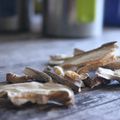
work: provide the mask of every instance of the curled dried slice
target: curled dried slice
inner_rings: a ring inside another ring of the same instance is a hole
[[[32,78],[29,76],[24,75],[22,76],[12,73],[7,73],[6,76],[6,81],[8,81],[10,83],[19,83],[26,82]]]
[[[2,97],[6,94],[10,100],[13,104],[19,106],[28,102],[40,104],[46,104],[50,101],[54,101],[59,103],[65,105],[73,104],[74,102],[74,93],[68,88],[62,85],[53,83],[47,83],[43,84],[36,82],[30,82],[26,83],[22,83],[6,85],[0,86],[0,97]]]
[[[115,50],[117,47],[115,43],[117,42],[112,42],[110,43],[104,44],[100,47],[96,49],[94,49],[90,51],[85,52],[83,55],[78,55],[68,59],[66,59],[62,65],[63,66],[67,65],[68,64],[81,66],[84,65],[88,64],[87,65],[96,62],[94,63],[98,62],[99,63],[95,65],[100,66],[102,65],[100,64],[104,65],[108,64],[108,60],[106,63],[104,60],[107,60],[112,57],[115,61],[116,58],[114,54]],[[111,62],[110,60],[109,62]],[[113,63],[113,60],[112,61]]]
[[[65,72],[65,77],[67,77],[75,81],[79,81],[80,79],[80,75],[73,71],[69,71],[71,70]]]
[[[117,57],[117,60],[104,66],[104,68],[111,69],[113,70],[120,69],[120,57]]]
[[[31,77],[31,78],[36,80],[40,82],[51,82],[52,80],[52,78],[50,76],[43,72],[36,70],[32,68],[26,67],[24,70],[24,74]]]
[[[80,92],[81,91],[80,87],[74,84],[74,82],[70,81],[72,80],[66,79],[50,71],[46,70],[43,71],[48,74],[48,75],[52,77],[53,81],[56,83],[62,84],[69,87],[70,88],[76,93]]]
[[[90,62],[83,66],[79,68],[78,68],[77,72],[78,74],[87,73],[91,71],[93,71],[97,69],[99,67],[101,67],[105,65],[114,61],[115,59],[115,57],[108,54],[109,55],[107,55],[103,58],[100,60],[92,62]]]
[[[96,75],[99,77],[101,77],[108,80],[116,80],[120,81],[120,77],[119,70],[114,71],[109,69],[102,68],[98,68],[97,72],[96,70]]]

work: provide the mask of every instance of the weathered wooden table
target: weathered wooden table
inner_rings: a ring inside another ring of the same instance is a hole
[[[76,95],[76,101],[74,106],[69,107],[59,106],[51,104],[47,105],[41,105],[43,106],[38,105],[28,104],[24,106],[18,108],[14,106],[8,101],[6,100],[7,101],[0,100],[0,120],[48,120],[52,119],[58,120],[56,119],[69,120],[78,120],[76,119],[83,120],[120,120],[120,84],[115,84],[117,85],[110,85],[102,88],[92,89],[91,90],[87,89]],[[10,35],[6,37],[4,36],[0,37],[1,40],[0,45],[0,80],[3,81],[5,80],[5,76],[6,72],[13,72],[21,74],[25,66],[28,66],[36,68],[42,70],[46,64],[50,55],[60,53],[71,54],[73,49],[73,48],[77,47],[83,49],[83,50],[87,50],[95,48],[106,42],[114,40],[117,40],[120,47],[120,41],[119,43],[120,35],[120,30],[114,30],[105,30],[102,36],[96,38],[76,39],[60,39],[36,38],[26,37],[18,35],[15,36],[17,37],[11,37]],[[27,39],[27,38],[31,38],[32,39]],[[15,39],[17,40],[12,40]]]

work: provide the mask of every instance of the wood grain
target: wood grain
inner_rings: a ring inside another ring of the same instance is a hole
[[[51,120],[55,119],[55,120],[59,119],[68,120],[74,119],[72,120],[119,120],[120,118],[119,111],[120,113],[120,85],[118,84],[112,84],[107,86],[101,87],[94,89],[88,90],[90,89],[85,89],[80,93],[75,96],[76,100],[74,106],[70,106],[70,107],[54,105],[55,104],[41,105],[31,104],[29,103],[25,105],[18,108],[12,105],[8,99],[0,99],[0,120],[40,120],[38,119],[45,120]],[[93,48],[95,48],[106,42],[110,42],[109,38],[120,38],[120,31],[115,32],[117,33],[108,32],[104,33],[102,37],[100,37],[92,39],[67,39],[49,39],[43,38],[39,40],[29,39],[31,40],[20,40],[20,38],[16,37],[19,41],[2,41],[0,44],[0,81],[4,81],[5,79],[5,74],[8,72],[12,72],[22,74],[23,69],[27,66],[39,69],[43,69],[47,63],[49,56],[55,54],[60,53],[71,54],[73,49],[73,48],[77,48],[77,47],[84,50],[89,50]],[[9,39],[8,36],[6,39],[10,40]],[[118,44],[120,45],[119,41]],[[0,39],[2,39],[1,36]],[[110,34],[112,33],[113,35]]]

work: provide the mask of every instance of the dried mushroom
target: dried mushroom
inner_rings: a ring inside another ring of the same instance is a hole
[[[33,79],[40,82],[51,82],[52,80],[52,78],[50,76],[43,72],[36,70],[32,68],[26,67],[24,70],[24,74],[31,77]]]
[[[117,57],[117,60],[104,66],[104,68],[111,69],[113,70],[120,69],[120,57]]]
[[[53,82],[65,85],[72,89],[75,93],[77,93],[81,91],[81,90],[80,86],[75,85],[74,82],[70,81],[72,80],[66,79],[50,71],[46,70],[43,71],[48,74],[50,77],[51,75],[51,77],[53,80]]]
[[[63,67],[67,65],[75,65],[80,67],[82,66],[86,68],[81,68],[83,69],[78,72],[80,73],[78,74],[87,72],[92,69],[96,69],[101,66],[103,66],[110,63],[115,61],[116,59],[116,55],[115,57],[114,53],[117,47],[115,43],[117,42],[112,42],[110,43],[104,44],[100,47],[96,49],[89,51],[86,52],[82,55],[78,55],[68,59],[64,60],[64,63],[62,65]]]
[[[101,77],[108,80],[116,80],[120,81],[120,77],[119,70],[114,71],[109,69],[102,68],[98,68],[97,72],[96,70],[96,75],[99,77]]]
[[[7,73],[6,76],[6,81],[10,83],[19,83],[26,82],[32,78],[29,76],[24,75],[22,76],[12,73]]]
[[[6,85],[0,86],[0,97],[4,97],[5,93],[7,95],[10,100],[14,105],[19,106],[28,102],[40,104],[46,104],[50,101],[54,101],[59,103],[65,105],[73,104],[74,102],[74,95],[72,91],[68,88],[62,85],[53,83],[48,83],[44,84],[36,82],[30,82],[26,83],[22,83]]]
[[[90,62],[85,65],[78,67],[77,73],[79,74],[88,73],[88,72],[96,70],[99,66],[100,67],[104,66],[109,63],[114,62],[116,58],[114,57],[116,56],[112,56],[110,57],[108,53],[108,56],[106,56],[99,61]]]
[[[28,102],[40,104],[46,104],[52,101],[54,101],[54,103],[58,103],[64,105],[74,104],[74,92],[75,94],[79,92],[80,92],[82,87],[86,87],[93,88],[101,85],[105,85],[109,84],[112,80],[116,80],[120,82],[120,57],[117,57],[114,53],[117,47],[116,42],[111,42],[109,43],[103,44],[103,45],[95,49],[88,51],[84,51],[77,48],[74,49],[74,51],[73,55],[69,56],[65,55],[59,55],[51,56],[50,59],[49,64],[55,66],[53,67],[46,67],[44,71],[35,70],[35,69],[27,67],[24,70],[24,76],[20,76],[15,74],[9,73],[6,76],[6,80],[11,83],[17,83],[15,84],[10,84],[2,83],[0,86],[0,98],[5,97],[5,95],[7,95],[11,102],[15,105],[19,106],[24,104]],[[27,81],[32,80],[31,83]],[[110,68],[111,69],[106,69],[106,68]],[[103,68],[100,67],[105,67]],[[36,82],[33,81],[38,81]],[[20,82],[25,82],[23,83]]]

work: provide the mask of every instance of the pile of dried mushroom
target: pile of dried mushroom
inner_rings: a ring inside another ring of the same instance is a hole
[[[59,104],[66,105],[73,104],[74,102],[74,94],[76,94],[80,92],[82,88],[86,87],[93,88],[100,85],[105,85],[110,84],[111,80],[115,80],[120,81],[120,59],[119,57],[115,55],[115,52],[118,47],[115,42],[111,42],[111,43],[104,44],[98,48],[88,51],[83,51],[79,49],[74,49],[74,54],[70,56],[66,56],[60,55],[51,56],[50,59],[49,63],[52,67],[47,67],[42,71],[36,70],[32,68],[26,67],[24,70],[24,75],[22,76],[17,75],[12,73],[8,73],[6,76],[7,84],[5,85],[0,85],[0,97],[4,97],[7,96],[13,104],[17,105],[18,106],[26,103],[29,102],[41,104],[46,104],[50,102],[53,102]],[[94,73],[91,77],[90,73],[92,72]]]

